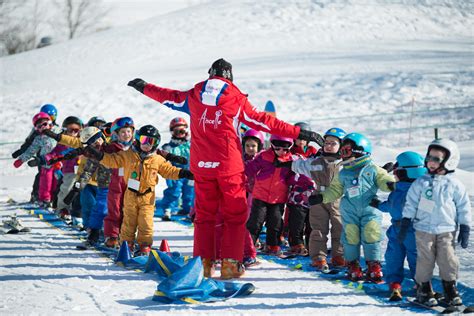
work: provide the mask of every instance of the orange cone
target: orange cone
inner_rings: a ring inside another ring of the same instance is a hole
[[[161,243],[160,248],[159,250],[163,252],[171,252],[170,248],[166,239],[163,239]]]

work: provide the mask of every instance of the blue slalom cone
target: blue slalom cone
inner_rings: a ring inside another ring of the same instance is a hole
[[[116,263],[120,263],[124,264],[126,263],[132,259],[132,255],[129,248],[128,243],[127,241],[123,241],[123,242],[119,250],[119,252],[115,260]]]

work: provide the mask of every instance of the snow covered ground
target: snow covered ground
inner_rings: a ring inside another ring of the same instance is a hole
[[[27,199],[34,171],[25,167],[14,170],[9,155],[24,138],[30,129],[32,116],[43,103],[55,103],[60,110],[59,121],[70,115],[78,115],[85,120],[94,115],[102,115],[109,120],[125,115],[132,116],[138,125],[152,123],[163,131],[163,142],[169,138],[167,127],[169,120],[178,115],[125,85],[136,76],[163,86],[186,89],[205,78],[210,64],[217,58],[224,57],[233,63],[235,82],[257,108],[261,108],[269,98],[276,103],[278,117],[291,122],[306,120],[320,133],[333,126],[366,133],[375,145],[374,159],[381,164],[393,159],[407,147],[423,154],[436,126],[441,136],[459,141],[462,154],[459,175],[474,201],[474,162],[473,13],[470,1],[363,0],[273,1],[179,1],[160,11],[161,2],[143,6],[141,18],[130,19],[107,31],[30,52],[0,58],[1,123],[0,130],[0,202],[12,197],[21,201]],[[23,220],[34,229],[30,235],[0,235],[0,314],[88,313],[97,314],[168,312],[186,315],[219,313],[226,314],[311,314],[322,311],[338,314],[400,314],[408,311],[380,304],[371,298],[301,272],[267,262],[249,272],[244,280],[256,283],[257,291],[248,298],[204,306],[162,306],[150,301],[157,283],[152,277],[115,267],[95,253],[78,252],[73,249],[78,240],[20,212]],[[191,231],[176,224],[156,223],[156,240],[166,237],[170,239],[171,247],[186,253],[191,253]],[[472,248],[457,251],[461,258],[460,280],[474,288],[474,256]],[[125,10],[139,14],[139,6],[129,2],[120,2],[115,13],[116,20],[126,16]],[[0,203],[0,215],[5,216],[15,211],[10,207]]]

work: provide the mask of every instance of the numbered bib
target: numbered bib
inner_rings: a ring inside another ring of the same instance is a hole
[[[135,180],[130,178],[129,180],[128,178],[128,185],[127,183],[128,188],[129,188],[135,191],[139,191],[140,183],[139,181]]]
[[[418,205],[418,209],[425,212],[430,213],[432,213],[434,209],[435,205],[435,203],[433,200],[425,198],[426,197],[421,197],[421,198]]]
[[[353,198],[359,196],[360,194],[359,186],[355,186],[351,187],[347,190],[349,198]]]
[[[119,168],[118,171],[118,176],[119,176],[123,177],[124,175],[124,168]]]

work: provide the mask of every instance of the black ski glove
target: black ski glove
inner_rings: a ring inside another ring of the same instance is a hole
[[[15,159],[19,157],[24,151],[21,148],[13,152],[11,156],[12,156],[13,159]]]
[[[292,165],[292,161],[287,161],[283,162],[281,161],[276,157],[273,163],[274,166],[278,168],[290,168],[291,170]]]
[[[298,136],[298,139],[307,140],[308,142],[313,141],[316,143],[321,147],[325,146],[324,145],[324,138],[319,134],[315,132],[306,130],[300,130],[300,132]]]
[[[371,207],[378,208],[381,202],[376,195],[371,201],[369,204]]]
[[[393,192],[395,189],[395,182],[387,182],[387,186],[390,191]]]
[[[194,176],[192,172],[190,170],[184,169],[180,169],[179,174],[179,178],[185,178],[190,180],[194,180]]]
[[[80,182],[75,182],[72,189],[71,190],[63,200],[63,201],[66,205],[70,205],[78,193],[80,192],[81,188]]]
[[[46,162],[43,156],[37,156],[39,157],[34,157],[33,159],[28,161],[27,163],[29,167],[35,167],[39,166],[46,165]]]
[[[57,134],[50,130],[51,129],[47,129],[43,131],[42,134],[54,139],[59,142],[61,138],[61,134]]]
[[[134,88],[141,93],[143,93],[145,87],[147,83],[143,80],[139,78],[137,78],[130,81],[129,81],[127,85],[132,87]]]
[[[470,228],[468,225],[462,224],[461,224],[459,228],[458,243],[460,243],[462,248],[464,249],[468,247],[469,240]]]
[[[88,146],[84,148],[84,154],[87,158],[88,157],[95,159],[99,161],[103,159],[104,153],[101,151],[92,146]]]
[[[411,219],[409,218],[402,218],[401,222],[400,229],[399,233],[397,237],[398,241],[402,244],[406,238],[407,233],[411,222]]]
[[[394,167],[394,163],[390,162],[387,163],[382,166],[383,170],[384,169],[389,173],[393,171]]]
[[[323,195],[318,193],[315,194],[310,196],[309,195],[308,201],[310,205],[315,205],[323,203]]]
[[[173,162],[179,164],[186,165],[188,162],[186,158],[181,156],[175,155],[171,153],[168,153],[165,158],[167,160],[171,162]]]

